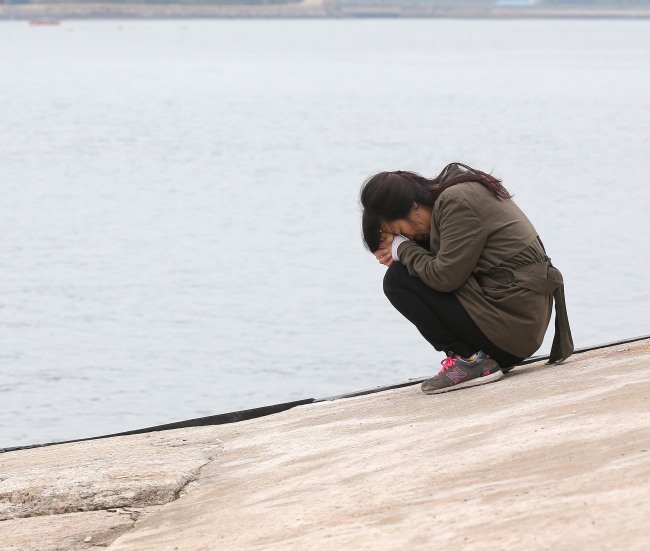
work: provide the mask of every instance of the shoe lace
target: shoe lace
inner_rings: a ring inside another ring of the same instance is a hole
[[[458,358],[458,356],[454,356],[452,357],[448,357],[444,358],[441,362],[442,368],[439,373],[443,373],[454,366]]]

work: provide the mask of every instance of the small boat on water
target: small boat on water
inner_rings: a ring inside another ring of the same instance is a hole
[[[34,26],[44,26],[48,25],[50,26],[55,25],[59,25],[60,21],[59,20],[51,19],[33,19],[29,21],[29,25]]]

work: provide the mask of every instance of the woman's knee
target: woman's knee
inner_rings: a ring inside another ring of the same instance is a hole
[[[383,281],[383,288],[385,295],[389,297],[396,290],[404,287],[404,277],[410,277],[406,267],[400,263],[395,262],[387,269]]]

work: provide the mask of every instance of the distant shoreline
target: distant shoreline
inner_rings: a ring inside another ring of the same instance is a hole
[[[445,18],[470,19],[650,19],[650,8],[595,8],[591,9],[569,8],[550,9],[545,7],[511,7],[497,6],[486,8],[439,8],[423,6],[342,6],[327,0],[306,0],[297,3],[254,5],[198,5],[142,4],[76,3],[0,5],[0,20],[24,20],[44,24],[53,24],[65,20],[102,19],[256,19],[268,18],[279,19],[304,18]]]

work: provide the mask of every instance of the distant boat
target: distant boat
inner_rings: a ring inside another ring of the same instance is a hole
[[[536,0],[496,0],[495,5],[498,7],[531,7],[536,4]]]
[[[34,19],[29,21],[29,24],[33,26],[55,25],[59,25],[60,21],[59,20],[49,19]]]

